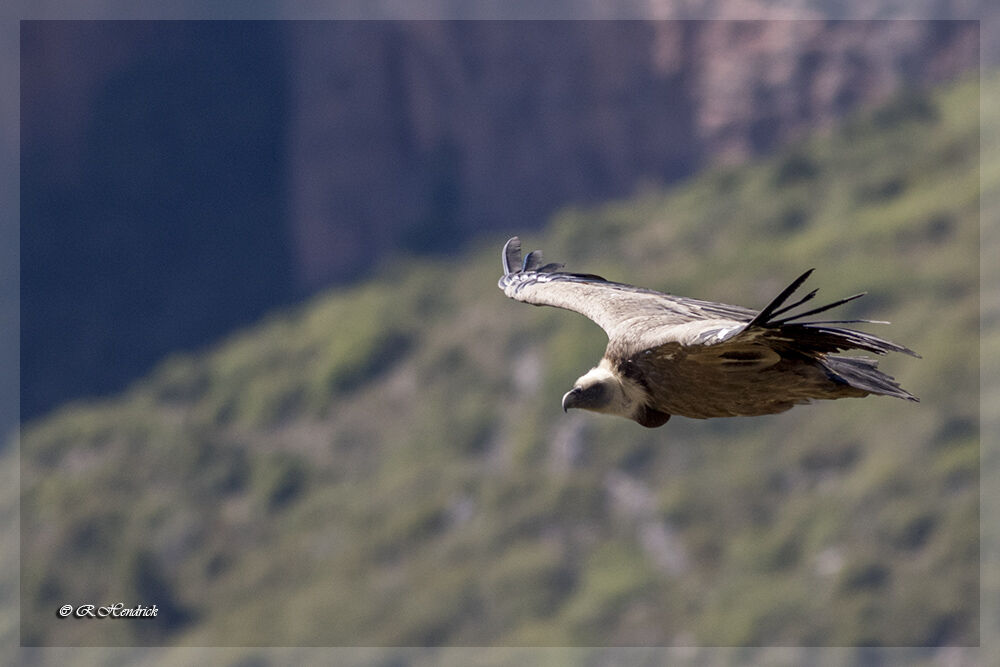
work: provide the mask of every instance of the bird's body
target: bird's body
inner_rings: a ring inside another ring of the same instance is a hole
[[[607,280],[595,275],[566,273],[559,264],[541,265],[541,252],[528,253],[521,265],[520,241],[516,236],[506,243],[502,256],[504,273],[498,284],[508,297],[536,305],[548,305],[569,309],[589,317],[605,330],[610,340],[600,364],[579,379],[573,389],[564,396],[562,405],[626,417],[648,427],[662,426],[672,414],[698,418],[765,415],[781,412],[811,400],[886,395],[916,401],[894,379],[878,370],[874,361],[866,358],[830,356],[839,351],[856,349],[880,354],[896,351],[918,356],[912,350],[862,332],[830,325],[860,321],[798,322],[801,317],[816,314],[861,296],[857,295],[791,316],[787,312],[813,298],[815,290],[796,302],[784,304],[812,271],[807,271],[760,311],[672,295]]]

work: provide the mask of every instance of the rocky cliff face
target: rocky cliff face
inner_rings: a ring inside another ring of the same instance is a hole
[[[482,233],[525,233],[561,206],[627,194],[643,184],[670,184],[708,163],[740,161],[907,85],[923,85],[955,76],[978,65],[978,32],[976,23],[918,21],[430,22],[243,23],[51,22],[21,25],[22,199],[22,416],[31,416],[69,397],[114,390],[176,348],[197,346],[304,292],[361,275],[390,250],[442,251]]]
[[[291,253],[287,251],[282,182],[285,103],[282,47],[273,24],[205,22],[22,22],[21,267],[21,415],[27,418],[67,398],[114,391],[175,349],[196,347],[288,300],[292,290]]]
[[[296,24],[288,28],[292,85],[289,167],[291,216],[298,280],[310,288],[361,273],[381,249],[402,244],[418,250],[449,246],[480,231],[516,232],[540,225],[553,210],[568,203],[625,195],[641,183],[669,183],[710,162],[734,162],[765,151],[813,126],[826,125],[857,106],[881,101],[901,87],[933,83],[978,66],[978,28],[975,23],[912,21],[666,21],[658,22],[453,22]]]

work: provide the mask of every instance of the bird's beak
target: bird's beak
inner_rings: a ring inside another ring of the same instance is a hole
[[[576,386],[562,397],[562,407],[565,413],[570,408],[575,408],[577,405],[582,391],[582,387]]]

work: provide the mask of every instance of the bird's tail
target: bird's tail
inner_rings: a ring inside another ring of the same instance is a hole
[[[852,387],[874,394],[896,397],[918,403],[919,399],[900,387],[895,379],[877,369],[877,362],[871,359],[856,357],[839,357],[827,356],[820,362],[835,381],[842,382]]]

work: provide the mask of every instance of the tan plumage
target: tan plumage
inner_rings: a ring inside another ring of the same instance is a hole
[[[829,325],[870,321],[854,320],[811,322],[796,321],[858,298],[860,294],[793,315],[788,312],[814,298],[816,289],[792,304],[784,304],[812,272],[810,268],[760,311],[672,295],[607,280],[595,275],[562,272],[562,264],[543,264],[540,250],[527,254],[522,265],[520,239],[512,237],[501,252],[504,271],[498,285],[508,297],[531,304],[560,307],[583,314],[601,326],[610,338],[603,359],[563,397],[563,409],[574,407],[626,417],[648,427],[660,426],[674,414],[695,418],[765,415],[780,412],[810,400],[884,395],[917,401],[892,378],[878,370],[876,362],[868,358],[832,356],[836,352],[855,349],[880,354],[901,352],[918,357],[912,350],[863,332]]]

